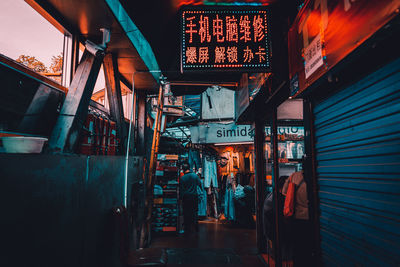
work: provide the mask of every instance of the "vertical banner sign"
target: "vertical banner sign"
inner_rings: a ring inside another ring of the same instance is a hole
[[[220,70],[229,71],[253,71],[266,72],[270,71],[269,11],[265,8],[254,8],[250,9],[236,8],[226,8],[197,7],[193,8],[188,8],[182,11],[181,22],[181,72],[190,71],[216,71]]]
[[[400,0],[381,0],[377,1],[365,0],[311,0],[306,3],[297,16],[288,34],[289,58],[289,72],[291,88],[291,95],[296,96],[302,92],[343,59],[399,13],[400,4]]]

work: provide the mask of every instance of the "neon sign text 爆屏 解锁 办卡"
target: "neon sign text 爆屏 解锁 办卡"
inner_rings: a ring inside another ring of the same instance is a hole
[[[182,20],[181,39],[182,43],[181,60],[182,71],[195,70],[229,70],[233,71],[256,70],[268,71],[270,67],[269,30],[268,19],[269,13],[267,9],[208,9],[206,10],[184,10],[182,13]]]

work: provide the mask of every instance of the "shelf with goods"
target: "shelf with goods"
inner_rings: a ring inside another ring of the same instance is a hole
[[[178,205],[178,193],[179,189],[178,182],[178,155],[162,155],[158,155],[155,184],[154,194],[153,215],[153,221],[152,226],[154,232],[176,232],[178,227],[179,206]]]
[[[279,172],[279,176],[289,176],[293,173],[302,169],[302,158],[304,154],[304,128],[296,126],[294,127],[282,127],[281,134],[278,133],[278,151]],[[271,136],[267,136],[265,140],[266,141],[265,146],[266,168],[267,191],[272,191],[272,161],[273,163],[272,154],[272,147]],[[287,129],[295,129],[295,131],[290,131]]]

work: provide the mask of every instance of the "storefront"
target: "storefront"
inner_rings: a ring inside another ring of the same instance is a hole
[[[239,226],[250,227],[255,227],[253,216],[255,211],[254,198],[254,150],[252,141],[254,129],[249,125],[236,125],[233,123],[207,123],[202,125],[194,126],[190,128],[192,142],[198,145],[193,146],[206,146],[210,150],[215,152],[213,155],[201,153],[202,163],[201,177],[204,177],[204,187],[206,192],[207,198],[206,210],[201,211],[199,205],[199,216],[219,217],[223,214],[222,219]],[[215,173],[216,179],[206,177],[215,175],[210,173],[211,169]],[[209,167],[210,164],[215,164],[215,170]]]
[[[332,1],[308,1],[299,14],[289,33],[289,61],[291,84],[291,96],[305,98],[305,117],[306,145],[306,154],[313,156],[307,163],[307,175],[311,176],[310,193],[311,207],[315,207],[311,213],[315,232],[315,247],[320,265],[394,266],[399,264],[399,226],[400,202],[399,167],[400,95],[398,90],[400,82],[400,61],[398,36],[400,32],[399,15],[399,1]],[[320,25],[316,30],[312,25]]]
[[[272,118],[266,122],[264,144],[264,154],[265,166],[262,166],[265,173],[266,180],[263,184],[263,195],[259,199],[257,203],[262,215],[261,226],[259,230],[261,253],[268,265],[274,264],[287,266],[292,264],[293,254],[287,240],[287,233],[291,232],[290,225],[284,222],[282,217],[284,196],[282,190],[284,183],[292,174],[303,170],[303,158],[306,157],[304,140],[305,134],[303,122],[303,102],[301,98],[294,100],[288,100],[279,105],[275,110],[276,119]],[[304,178],[306,184],[308,179]]]

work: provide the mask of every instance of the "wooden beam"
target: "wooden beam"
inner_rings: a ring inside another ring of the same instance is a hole
[[[145,136],[146,110],[145,105],[146,107],[146,94],[142,91],[138,91],[138,107],[137,118],[138,116],[137,124],[138,122],[137,129],[138,133],[137,138],[137,144],[136,151],[138,155],[145,155]]]
[[[118,70],[117,59],[114,55],[109,53],[105,55],[103,63],[106,87],[108,98],[110,110],[110,114],[112,118],[116,121],[117,127],[117,136],[121,141],[119,144],[119,151],[121,152],[125,151],[126,147],[127,140],[126,139],[127,135],[127,131],[124,116],[120,83],[120,76]]]
[[[103,58],[103,54],[101,53],[97,56],[93,55],[85,49],[81,60],[70,86],[65,100],[49,141],[49,150],[52,152],[74,152],[78,143],[82,126],[86,119],[90,100],[97,78]]]
[[[119,78],[122,83],[128,88],[132,91],[132,83],[125,78],[122,74],[119,74]]]
[[[40,84],[28,108],[27,109],[21,122],[19,125],[18,130],[19,132],[30,133],[37,133],[38,126],[48,123],[40,114],[46,115],[50,113],[45,111],[46,105],[53,104],[54,112],[55,112],[58,103],[52,100],[53,93],[51,88],[44,84]]]
[[[79,37],[76,33],[72,35],[72,49],[71,53],[70,80],[71,81],[73,80],[75,73],[79,64],[79,47],[80,43],[79,42]]]

